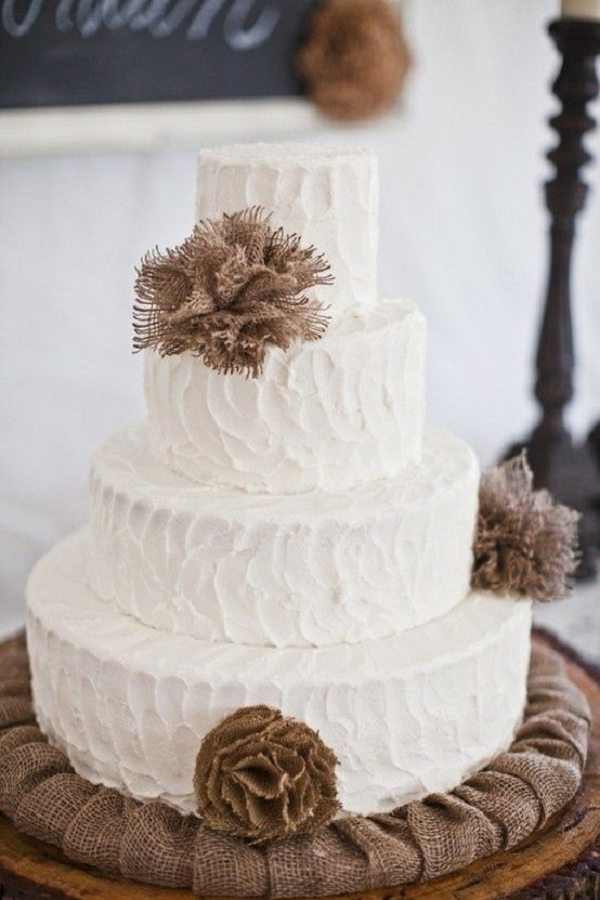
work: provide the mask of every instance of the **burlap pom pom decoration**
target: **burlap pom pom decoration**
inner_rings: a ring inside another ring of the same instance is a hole
[[[578,514],[569,508],[555,503],[547,491],[534,491],[532,474],[524,453],[484,475],[480,486],[478,527],[474,551],[474,564],[472,584],[475,589],[488,589],[500,594],[513,594],[543,601],[563,598],[567,595],[577,564],[577,538]]]
[[[188,351],[203,358],[204,363],[222,373],[238,372],[257,377],[262,370],[267,347],[274,346],[287,350],[295,341],[313,341],[322,336],[329,322],[320,303],[306,296],[306,291],[313,287],[332,283],[328,262],[311,247],[302,247],[299,235],[286,235],[282,229],[273,229],[263,209],[256,207],[223,216],[219,221],[201,221],[181,246],[161,252],[157,249],[144,257],[135,286],[137,302],[134,308],[134,349],[152,348],[164,355],[179,354]]]
[[[324,114],[336,120],[351,121],[373,117],[386,111],[400,96],[410,65],[410,56],[404,36],[399,12],[389,0],[326,0],[313,16],[308,39],[298,54],[298,67],[307,92]]]
[[[283,716],[280,711],[264,706],[241,708],[225,719],[205,737],[197,757],[194,781],[198,813],[213,830],[246,838],[255,844],[298,834],[312,834],[330,822],[339,808],[335,775],[336,757],[315,732],[303,723]]]

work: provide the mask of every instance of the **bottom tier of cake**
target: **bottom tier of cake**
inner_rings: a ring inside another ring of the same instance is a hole
[[[338,781],[343,809],[360,813],[385,811],[431,792],[448,790],[509,745],[523,712],[529,656],[531,603],[474,593],[445,617],[392,638],[323,648],[278,649],[208,642],[147,627],[96,596],[86,583],[89,543],[87,531],[64,540],[37,565],[28,584],[28,638],[35,706],[39,722],[51,742],[66,752],[77,772],[95,783],[102,783],[141,800],[160,798],[184,812],[194,812],[193,773],[198,748],[206,732],[238,707],[262,703],[274,706],[317,729],[339,758]]]

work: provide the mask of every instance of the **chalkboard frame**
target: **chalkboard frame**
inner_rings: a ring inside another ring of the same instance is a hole
[[[99,105],[84,107],[64,107],[0,111],[0,158],[10,158],[119,152],[150,152],[159,149],[197,147],[215,141],[302,139],[318,132],[346,130],[347,126],[336,126],[323,119],[309,100],[300,97],[274,99],[183,102],[179,103]]]

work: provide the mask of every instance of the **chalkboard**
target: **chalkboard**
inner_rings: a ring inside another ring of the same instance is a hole
[[[211,99],[276,97],[300,94],[301,88],[294,66],[294,54],[305,32],[316,0],[0,0],[0,109],[88,104],[136,103]]]

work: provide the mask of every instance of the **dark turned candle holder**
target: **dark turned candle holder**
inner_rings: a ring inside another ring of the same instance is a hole
[[[563,58],[561,69],[552,89],[563,107],[549,122],[559,137],[558,145],[547,154],[555,169],[555,176],[545,184],[545,202],[550,215],[550,254],[547,292],[536,358],[535,395],[541,407],[541,418],[529,439],[511,447],[506,458],[526,448],[537,488],[546,488],[560,501],[578,510],[582,514],[580,532],[581,560],[579,578],[591,577],[596,571],[596,557],[600,542],[600,423],[593,429],[586,443],[575,444],[564,422],[564,409],[573,398],[575,358],[571,306],[571,267],[577,217],[584,207],[590,189],[580,177],[581,168],[593,159],[584,146],[584,135],[596,126],[586,106],[598,96],[600,85],[596,69],[596,58],[600,51],[600,22],[564,18],[551,23],[548,30]]]

